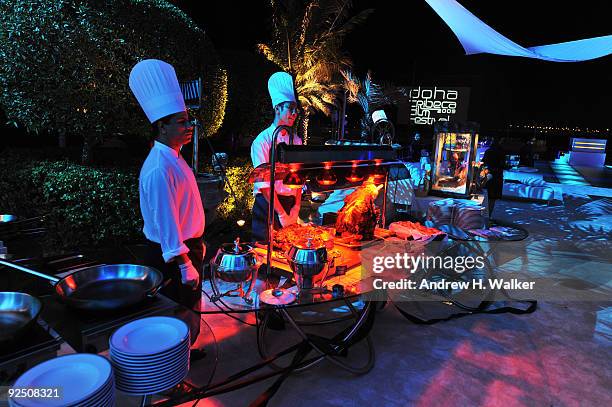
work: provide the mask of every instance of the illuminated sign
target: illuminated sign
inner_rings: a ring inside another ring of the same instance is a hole
[[[421,125],[432,125],[436,122],[443,121],[458,121],[462,122],[467,120],[467,112],[469,101],[470,88],[460,87],[452,88],[435,86],[431,87],[417,86],[419,87],[409,88],[407,103],[400,104],[398,111],[398,123]]]
[[[576,138],[572,138],[572,151],[586,152],[601,153],[605,153],[606,149],[607,140],[603,139],[592,139]]]

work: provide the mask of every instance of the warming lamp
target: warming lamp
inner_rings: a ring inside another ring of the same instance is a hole
[[[290,169],[289,173],[285,176],[283,180],[283,184],[287,187],[291,189],[301,189],[305,183],[305,179],[299,173],[296,169]]]
[[[384,169],[377,162],[373,171],[369,176],[375,183],[384,182],[384,181],[386,177],[386,173]]]
[[[345,177],[346,180],[352,183],[362,181],[364,177],[364,176],[360,174],[357,170],[357,164],[353,163],[352,169],[350,174]]]
[[[346,178],[346,180],[352,183],[362,181],[364,177],[361,175],[354,169]]]
[[[318,184],[322,186],[328,186],[335,185],[337,181],[337,177],[331,169],[324,169],[316,178]]]

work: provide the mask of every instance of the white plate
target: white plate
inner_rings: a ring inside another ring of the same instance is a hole
[[[145,364],[153,364],[173,358],[177,355],[189,350],[189,342],[186,343],[170,351],[165,352],[155,357],[137,357],[125,356],[125,354],[119,353],[113,350],[109,350],[109,355],[114,359],[124,361],[128,363]]]
[[[151,376],[129,376],[127,375],[118,377],[117,383],[120,383],[123,387],[132,385],[137,386],[156,384],[169,380],[179,374],[185,371],[189,371],[189,365],[185,366],[180,366],[170,371],[163,375]]]
[[[189,336],[189,328],[184,322],[176,318],[158,316],[154,317],[148,317],[133,321],[121,327],[113,334],[109,340],[110,347],[116,351],[127,355],[140,356],[152,356],[173,349]]]
[[[137,364],[125,362],[120,360],[112,359],[113,368],[119,371],[146,372],[153,373],[165,369],[189,358],[189,350],[181,354],[177,355],[171,359],[165,361],[161,361],[155,364]]]
[[[66,407],[73,407],[92,406],[97,405],[98,401],[104,398],[108,397],[108,393],[114,393],[114,379],[112,374],[109,376],[109,380],[98,390],[84,399],[76,403],[72,404],[66,404]],[[54,404],[43,404],[46,406],[52,405]],[[47,400],[39,400],[43,403]],[[22,405],[14,405],[19,407]]]
[[[116,394],[115,393],[114,386],[112,390],[112,391],[108,393],[105,397],[95,401],[95,402],[90,403],[86,404],[86,406],[91,407],[106,407],[113,406],[115,403]]]
[[[132,376],[137,375],[149,376],[162,374],[162,373],[182,365],[189,363],[189,357],[190,356],[186,355],[176,360],[171,363],[164,364],[164,365],[153,367],[139,368],[135,368],[131,366],[124,366],[113,363],[113,367],[116,376],[120,375],[123,376],[127,374]]]
[[[146,354],[138,355],[131,353],[127,353],[123,351],[112,346],[109,349],[109,351],[116,355],[118,355],[128,359],[139,360],[155,360],[161,357],[164,357],[165,355],[190,346],[190,340],[189,335],[180,342],[165,350],[164,351],[152,354]]]
[[[144,383],[134,383],[130,382],[122,383],[118,382],[116,388],[122,391],[127,392],[137,392],[149,394],[154,394],[153,391],[161,388],[165,389],[171,387],[180,381],[188,375],[189,370],[184,370],[162,380],[159,380],[154,382]]]
[[[187,376],[189,372],[187,371],[182,377],[178,377],[171,381],[162,384],[156,387],[145,388],[144,390],[141,388],[126,388],[125,390],[118,386],[116,388],[127,394],[135,396],[139,396],[155,394],[164,391],[173,387],[183,381]]]
[[[187,361],[182,362],[163,370],[149,373],[144,372],[140,372],[118,371],[117,374],[118,380],[123,382],[128,381],[153,381],[167,377],[179,371],[182,371],[187,366],[189,366],[189,361],[185,360]]]
[[[189,349],[190,345],[189,341],[188,340],[175,347],[164,352],[155,355],[147,356],[138,356],[128,355],[111,348],[109,352],[112,358],[119,359],[131,362],[138,363],[155,363],[158,361],[163,360],[176,354]]]
[[[115,395],[114,386],[113,389],[108,392],[101,397],[98,398],[94,400],[89,400],[85,403],[81,405],[89,407],[99,407],[103,406],[105,407],[109,405],[110,405],[110,401],[114,401]]]
[[[112,368],[110,362],[101,356],[90,354],[72,354],[55,358],[44,362],[30,369],[18,378],[13,387],[36,387],[40,388],[61,387],[63,391],[63,398],[58,400],[48,399],[20,399],[18,403],[22,407],[55,406],[66,406],[80,403],[87,400],[99,391],[107,382],[112,373]]]
[[[99,405],[101,401],[105,400],[114,394],[114,380],[112,384],[110,387],[109,387],[103,392],[93,397],[89,398],[84,402],[83,403],[79,403],[78,406],[95,406]]]

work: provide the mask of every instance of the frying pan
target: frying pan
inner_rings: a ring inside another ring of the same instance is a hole
[[[5,260],[0,260],[0,265],[4,265],[51,281],[54,285],[56,295],[69,306],[76,309],[88,311],[111,311],[137,304],[145,299],[154,297],[161,288],[169,282],[169,280],[162,284],[163,276],[161,272],[153,268],[139,265],[127,264],[103,265],[90,267],[79,270],[61,279],[25,267]]]
[[[42,307],[39,299],[30,295],[31,294],[12,292],[0,292],[0,343],[7,342],[18,338],[20,334],[24,332],[27,328],[35,322]]]

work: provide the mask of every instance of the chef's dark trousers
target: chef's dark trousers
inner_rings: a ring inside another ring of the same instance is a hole
[[[200,281],[197,289],[193,289],[189,286],[182,284],[180,270],[175,260],[168,263],[164,261],[160,244],[148,241],[147,250],[145,256],[145,264],[162,272],[164,276],[164,280],[171,279],[171,281],[168,285],[161,289],[161,293],[185,307],[196,310],[200,310],[200,304],[202,293],[203,257],[204,257],[202,237],[185,240],[184,244],[188,247],[189,251],[187,255],[200,276]],[[190,325],[192,344],[198,336],[200,329],[200,316],[190,311],[186,311],[177,316]]]
[[[252,220],[252,239],[255,241],[268,242],[268,220],[269,203],[263,194],[258,193],[255,197],[255,200],[252,212],[253,219]],[[291,196],[277,195],[278,199],[286,213],[289,213],[291,209],[295,205],[296,201],[295,196]],[[280,208],[275,208],[274,224],[274,228],[277,229],[282,228],[277,212]]]
[[[489,170],[492,177],[485,185],[487,189],[489,206],[489,217],[492,217],[494,207],[496,199],[501,199],[503,190],[503,169],[498,170],[497,169],[493,170]]]

